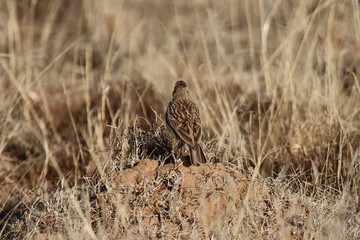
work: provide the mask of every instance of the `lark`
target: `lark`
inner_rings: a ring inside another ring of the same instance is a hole
[[[167,125],[172,131],[177,139],[178,140],[187,144],[189,148],[190,156],[190,160],[192,165],[199,166],[199,163],[206,163],[207,160],[202,148],[199,144],[201,140],[202,133],[200,115],[198,107],[189,99],[189,94],[186,83],[183,81],[177,81],[172,94],[172,98],[167,108],[165,116]]]

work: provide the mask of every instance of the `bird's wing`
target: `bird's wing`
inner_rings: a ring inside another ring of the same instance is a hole
[[[196,105],[192,102],[188,100],[184,101],[174,102],[170,106],[171,114],[168,114],[168,121],[168,125],[170,125],[177,136],[186,143],[192,147],[199,143],[201,138],[201,124],[199,110]]]
[[[195,144],[193,132],[190,126],[185,124],[182,124],[177,126],[176,130],[180,138],[186,143],[191,146],[193,146]]]
[[[202,130],[201,127],[200,113],[198,108],[195,104],[191,102],[192,108],[191,106],[192,112],[192,129],[193,133],[194,143],[199,143],[201,139]]]

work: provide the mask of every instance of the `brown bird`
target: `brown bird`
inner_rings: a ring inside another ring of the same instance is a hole
[[[201,139],[202,130],[201,129],[201,123],[199,111],[198,107],[191,101],[189,99],[189,93],[187,89],[186,83],[183,81],[177,81],[174,88],[172,95],[172,100],[170,101],[165,114],[166,122],[168,126],[172,131],[179,142],[184,142],[188,145],[190,154],[190,160],[193,165],[199,166],[199,163],[206,163],[207,161],[206,157],[199,143]]]

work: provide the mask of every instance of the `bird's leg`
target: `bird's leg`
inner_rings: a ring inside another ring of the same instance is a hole
[[[185,142],[183,141],[178,141],[177,150],[177,151],[179,158],[182,158],[184,156],[184,152]]]
[[[183,148],[185,145],[186,144],[182,141],[177,140],[173,141],[172,150],[173,148],[173,154],[175,161],[176,162],[179,158],[181,159],[183,155]]]

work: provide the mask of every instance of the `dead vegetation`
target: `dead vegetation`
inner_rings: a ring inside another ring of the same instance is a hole
[[[116,1],[4,0],[0,5],[0,237],[6,239],[85,239],[152,238],[269,239],[356,239],[360,237],[360,55],[360,14],[358,1],[307,0],[303,1],[177,1]],[[170,97],[173,84],[180,79],[185,80],[202,115],[204,149],[211,163],[196,168],[188,165],[186,149],[175,153],[163,122],[164,112]]]

